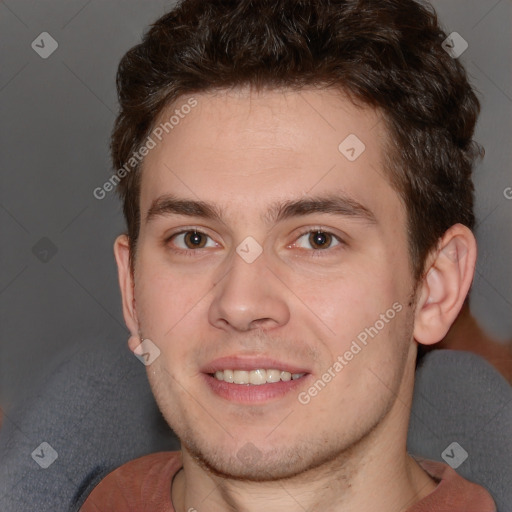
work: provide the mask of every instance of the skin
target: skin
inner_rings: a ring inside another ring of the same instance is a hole
[[[134,351],[142,338],[148,338],[160,349],[160,356],[147,368],[149,381],[162,413],[181,440],[184,467],[172,482],[172,501],[177,511],[295,511],[312,510],[365,512],[379,507],[380,512],[404,510],[434,490],[436,484],[405,451],[418,341],[427,345],[441,340],[458,313],[471,282],[476,255],[475,239],[468,229],[458,224],[448,230],[426,262],[426,277],[419,283],[413,282],[406,232],[406,212],[396,191],[389,184],[382,164],[387,132],[379,112],[357,106],[336,90],[266,91],[236,90],[194,95],[199,104],[145,157],[141,187],[141,226],[133,276],[130,272],[128,239],[122,234],[115,243],[125,320],[131,332],[130,347]],[[298,389],[280,398],[257,404],[241,404],[216,396],[206,384],[201,369],[212,360],[229,355],[270,357],[305,367],[309,372]],[[314,212],[276,222],[263,219],[272,203],[342,193],[371,211],[374,218]],[[371,326],[396,302],[403,308],[306,406],[298,401],[298,392],[308,390],[349,348],[359,333]],[[152,203],[163,194],[214,204],[223,211],[221,220],[172,214],[147,217]],[[349,161],[337,148],[349,134],[356,134],[367,148],[355,161]],[[250,235],[263,249],[259,257],[249,264],[235,250]],[[170,236],[193,227],[207,236],[205,247],[197,249],[183,236]],[[312,245],[309,228],[336,235],[320,247]],[[168,112],[188,100],[182,98]]]

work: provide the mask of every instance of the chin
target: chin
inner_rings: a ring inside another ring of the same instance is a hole
[[[222,478],[235,480],[259,482],[286,479],[292,478],[319,467],[335,460],[340,454],[340,450],[333,440],[329,443],[319,439],[314,443],[300,440],[294,442],[290,441],[287,447],[283,443],[278,447],[262,443],[257,445],[249,442],[240,447],[235,448],[226,446],[221,449],[218,444],[214,446],[209,445],[204,441],[199,441],[195,435],[193,439],[182,439],[182,446],[199,465],[207,471]]]

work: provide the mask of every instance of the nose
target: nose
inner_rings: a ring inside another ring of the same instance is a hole
[[[268,330],[284,325],[289,321],[290,312],[286,299],[286,289],[267,266],[268,260],[264,251],[255,261],[247,262],[237,253],[233,254],[231,265],[213,291],[213,297],[209,310],[209,321],[213,326],[223,329],[231,329],[235,331],[247,331],[258,328]]]

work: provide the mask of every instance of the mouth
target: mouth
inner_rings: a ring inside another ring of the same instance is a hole
[[[283,398],[304,385],[312,374],[304,367],[266,358],[249,358],[236,356],[216,360],[202,370],[206,384],[215,395],[229,401],[244,404],[255,404]]]

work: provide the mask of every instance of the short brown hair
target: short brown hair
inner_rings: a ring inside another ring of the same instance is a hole
[[[446,37],[431,6],[408,0],[185,0],[153,24],[140,43],[126,53],[119,64],[117,83],[120,110],[112,133],[111,146],[114,168],[120,169],[151,133],[161,111],[182,95],[241,86],[298,89],[311,86],[339,89],[357,101],[381,111],[392,143],[386,149],[386,169],[389,178],[405,205],[412,271],[416,279],[422,276],[425,259],[447,229],[457,223],[474,227],[472,169],[475,159],[484,152],[472,139],[480,105],[461,64],[444,50],[442,43]],[[130,256],[133,270],[140,223],[140,164],[118,184],[130,241]]]

